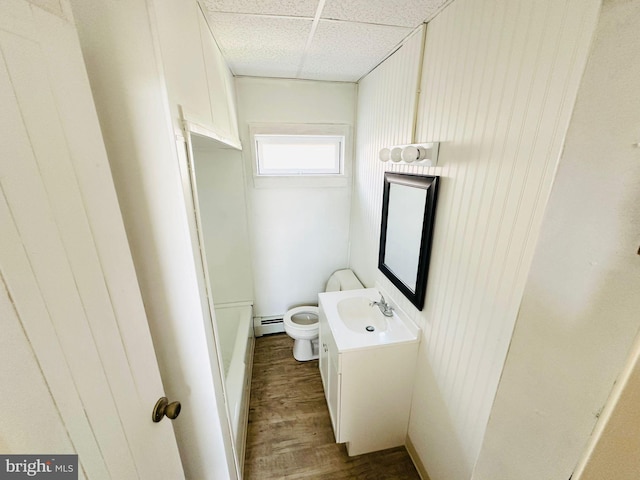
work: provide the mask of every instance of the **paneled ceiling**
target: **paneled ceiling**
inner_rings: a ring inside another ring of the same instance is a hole
[[[354,82],[369,72],[398,47],[414,29],[433,18],[450,0],[199,0],[212,28],[216,39],[234,75],[309,79]]]

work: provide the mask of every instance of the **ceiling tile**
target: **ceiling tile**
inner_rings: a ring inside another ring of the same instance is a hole
[[[326,0],[322,14],[322,18],[352,21],[356,22],[380,24],[410,27],[415,27],[424,22],[431,19],[443,6],[452,0],[351,0],[347,1],[341,0]]]
[[[411,28],[341,22],[321,20],[319,24],[309,50],[300,77],[321,80],[348,81],[356,81],[371,70],[393,50],[412,30]]]
[[[200,0],[201,4],[208,10],[212,12],[222,12],[254,14],[285,16],[306,17],[313,18],[316,12],[319,0]]]
[[[210,12],[208,16],[216,39],[234,75],[263,76],[294,78],[299,68],[306,43],[312,24],[312,20],[218,13]]]

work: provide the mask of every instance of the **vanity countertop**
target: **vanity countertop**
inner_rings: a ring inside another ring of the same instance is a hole
[[[319,293],[319,304],[326,317],[336,343],[339,352],[368,348],[373,348],[401,343],[411,343],[418,342],[420,338],[420,329],[402,312],[394,309],[392,318],[384,316],[376,305],[368,305],[374,301],[379,301],[381,296],[379,291],[374,288]],[[374,330],[368,332],[367,327]]]

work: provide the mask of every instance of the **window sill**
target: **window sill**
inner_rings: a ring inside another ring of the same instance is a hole
[[[351,186],[351,178],[344,175],[337,176],[331,175],[332,176],[319,175],[315,176],[303,175],[298,176],[253,176],[253,183],[255,188],[346,188]]]

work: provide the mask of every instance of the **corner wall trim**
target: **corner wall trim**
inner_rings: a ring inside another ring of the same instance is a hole
[[[411,439],[407,434],[405,446],[410,457],[419,475],[422,480],[430,480],[425,467],[419,457]]]

